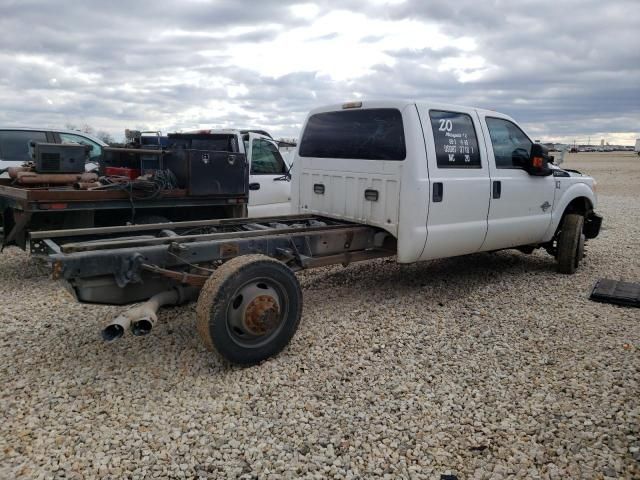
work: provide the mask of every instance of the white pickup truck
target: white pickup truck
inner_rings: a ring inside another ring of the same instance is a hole
[[[498,112],[442,104],[389,101],[348,103],[313,109],[304,124],[293,171],[292,203],[297,213],[278,217],[198,221],[66,231],[32,232],[30,245],[37,251],[49,253],[54,277],[65,280],[80,302],[121,304],[150,299],[142,305],[123,313],[106,326],[102,336],[111,342],[130,328],[134,335],[148,334],[156,320],[159,306],[197,298],[197,329],[206,345],[227,360],[238,363],[256,363],[281,351],[293,337],[302,316],[302,293],[294,270],[393,256],[403,263],[513,248],[529,253],[541,246],[557,259],[559,272],[573,273],[584,255],[584,240],[598,236],[602,218],[593,212],[596,206],[595,180],[578,172],[557,167],[540,144],[534,144],[512,118]],[[217,262],[224,263],[212,271]]]
[[[292,202],[301,213],[313,213],[375,226],[387,231],[398,240],[397,257],[399,262],[405,263],[516,247],[528,252],[537,247],[544,247],[558,259],[560,272],[573,273],[582,256],[584,239],[596,237],[601,221],[594,213],[596,198],[594,179],[575,171],[564,170],[552,164],[543,148],[533,142],[511,117],[500,113],[469,107],[427,103],[399,102],[355,102],[342,105],[334,105],[313,110],[305,122],[297,157]]]

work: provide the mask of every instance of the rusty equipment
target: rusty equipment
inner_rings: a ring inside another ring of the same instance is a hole
[[[70,185],[77,182],[96,182],[98,179],[98,174],[93,173],[49,174],[42,174],[31,171],[20,171],[16,173],[16,183],[24,185]]]

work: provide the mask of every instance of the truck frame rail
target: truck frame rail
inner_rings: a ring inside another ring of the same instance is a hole
[[[49,254],[54,279],[66,280],[79,302],[121,304],[149,298],[159,289],[181,284],[201,287],[219,263],[239,256],[258,253],[277,259],[293,270],[298,270],[334,264],[348,264],[353,262],[395,255],[395,239],[386,232],[374,227],[311,215],[290,215],[286,216],[254,219],[228,219],[54,231],[31,232],[30,243],[33,254]]]

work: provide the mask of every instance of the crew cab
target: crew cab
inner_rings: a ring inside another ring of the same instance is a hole
[[[531,140],[515,120],[504,114],[470,107],[407,101],[368,101],[332,105],[312,110],[304,123],[294,162],[292,189],[293,214],[277,217],[216,220],[31,233],[31,248],[50,254],[53,277],[64,281],[80,302],[123,304],[149,300],[117,317],[103,329],[103,339],[113,341],[129,329],[135,336],[149,333],[157,319],[159,305],[175,304],[197,298],[196,314],[198,331],[205,345],[230,362],[248,364],[259,362],[282,351],[294,335],[302,316],[302,289],[293,271],[394,256],[400,264],[512,248],[528,253],[541,246],[557,259],[559,272],[573,274],[583,257],[585,240],[598,236],[602,218],[596,214],[596,182],[589,176],[554,165],[546,150]]]
[[[444,104],[384,101],[380,102],[355,102],[318,108],[311,112],[305,122],[295,162],[293,202],[300,213],[312,213],[378,227],[397,238],[397,260],[403,263],[512,248],[529,252],[538,247],[543,247],[558,259],[560,271],[572,274],[583,254],[584,240],[598,235],[601,219],[594,212],[596,205],[595,181],[589,176],[555,166],[542,146],[535,144],[514,119],[504,114],[482,109]]]

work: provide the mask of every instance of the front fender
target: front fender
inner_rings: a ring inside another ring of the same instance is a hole
[[[553,237],[562,219],[566,209],[571,202],[578,198],[585,198],[590,202],[591,209],[595,209],[597,202],[596,196],[590,187],[584,183],[577,183],[568,187],[562,194],[562,196],[554,201],[554,205],[551,222],[544,236],[544,242],[550,241]]]

